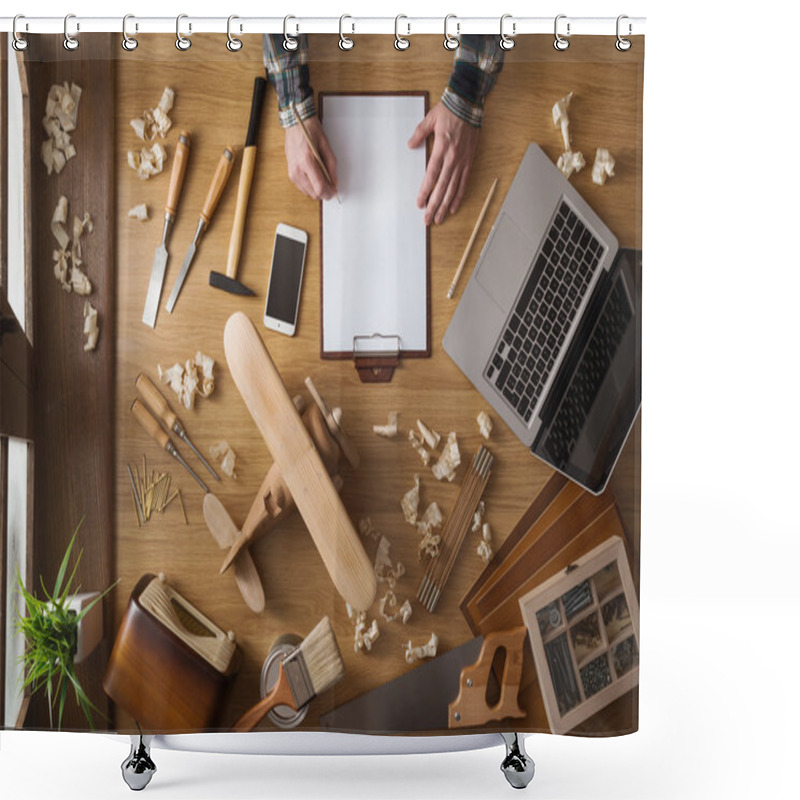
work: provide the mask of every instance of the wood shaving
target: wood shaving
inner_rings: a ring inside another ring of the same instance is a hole
[[[214,460],[220,464],[220,469],[229,477],[236,479],[235,467],[236,455],[226,440],[222,440],[215,445],[212,445],[209,449],[209,453]]]
[[[492,538],[491,529],[488,523],[483,523],[481,531],[481,535],[482,537],[477,549],[478,556],[480,557],[484,564],[488,564],[493,555],[491,543]]]
[[[51,231],[58,244],[58,249],[53,250],[54,275],[66,292],[74,292],[80,295],[89,295],[92,291],[92,284],[86,275],[80,268],[83,263],[81,239],[84,231],[93,232],[93,223],[89,214],[85,213],[83,218],[73,217],[72,240],[65,227],[68,217],[68,199],[62,195],[58,201],[51,220]]]
[[[555,127],[560,127],[565,151],[571,152],[569,129],[569,121],[568,110],[573,94],[571,91],[564,97],[557,101],[552,108],[552,113],[553,123]]]
[[[422,438],[425,443],[431,450],[435,450],[438,446],[441,439],[441,435],[435,431],[429,428],[419,419],[417,419],[416,424]]]
[[[432,471],[437,480],[441,480],[445,477],[450,483],[454,480],[457,469],[461,462],[460,453],[455,432],[451,431],[448,435],[446,443],[436,464],[433,465]]]
[[[406,521],[410,524],[416,524],[419,504],[419,493],[420,485],[419,474],[414,474],[414,486],[403,497],[401,501],[401,507]]]
[[[128,211],[128,217],[136,219],[140,221],[147,221],[149,218],[149,211],[148,207],[144,202],[135,206]]]
[[[473,533],[478,533],[480,530],[483,523],[483,519],[485,512],[485,503],[482,499],[479,503],[474,515],[471,529]]]
[[[481,435],[484,439],[489,440],[493,425],[491,419],[486,411],[481,411],[477,417],[478,428]]]
[[[369,652],[380,634],[379,628],[375,619],[368,625],[366,619],[366,611],[361,611],[357,612],[347,603],[346,605],[348,617],[354,626],[354,652]]]
[[[394,565],[389,556],[391,544],[385,536],[381,536],[376,554],[374,566],[374,571],[379,582],[386,582],[390,589],[394,589],[396,585],[397,580],[405,574],[405,567],[403,563],[399,561]]]
[[[99,329],[97,319],[97,311],[87,299],[84,304],[84,322],[83,333],[87,338],[84,347],[84,351],[93,351],[96,347],[97,342],[99,335]]]
[[[443,520],[443,516],[437,503],[434,501],[429,504],[418,524],[419,525],[425,525],[432,528],[441,527]]]
[[[412,609],[410,601],[407,598],[402,605],[398,606],[396,596],[392,590],[388,590],[386,594],[379,600],[379,612],[384,619],[389,622],[399,618],[403,624],[407,624],[412,614]]]
[[[424,443],[420,435],[418,434],[413,429],[409,431],[409,440],[414,448],[417,452],[425,466],[428,466],[431,458],[430,452],[424,447]]]
[[[164,139],[172,124],[171,120],[168,115],[174,105],[174,90],[167,86],[163,91],[162,96],[156,108],[146,109],[143,113],[141,118],[132,119],[130,123],[138,138],[149,144],[157,138]]]
[[[388,416],[388,424],[384,425],[373,425],[373,432],[377,435],[389,438],[393,438],[397,435],[398,429],[398,412],[390,412]]]
[[[127,158],[129,166],[137,172],[138,177],[142,180],[148,180],[149,178],[162,172],[167,159],[167,154],[165,148],[157,142],[150,146],[145,146],[138,152],[132,151],[128,151]]]
[[[432,658],[436,657],[439,641],[438,637],[435,633],[431,633],[431,637],[426,644],[419,646],[414,646],[410,640],[404,645],[405,649],[405,659],[407,663],[412,664],[416,661],[428,658]]]
[[[196,395],[206,398],[210,397],[215,387],[213,372],[215,361],[198,350],[194,359],[188,359],[183,366],[177,363],[165,370],[159,363],[157,368],[159,377],[162,384],[169,385],[178,398],[181,404],[188,410],[193,410]]]
[[[359,520],[359,531],[362,537],[367,538],[367,537],[377,541],[381,535],[377,529],[375,529],[370,517],[368,516]]]
[[[604,185],[607,177],[614,177],[615,160],[606,148],[597,148],[594,163],[592,169],[592,179],[595,184],[600,185]]]
[[[82,89],[77,84],[65,82],[51,86],[48,95],[42,125],[48,138],[43,141],[40,153],[41,158],[46,168],[48,176],[55,172],[59,174],[68,161],[77,154],[70,135],[76,128],[78,110]]]
[[[557,167],[568,180],[574,172],[575,173],[581,170],[585,165],[585,161],[581,152],[574,152],[568,151],[560,155],[557,162]]]

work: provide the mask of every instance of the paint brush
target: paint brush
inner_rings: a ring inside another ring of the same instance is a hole
[[[270,710],[279,705],[285,705],[295,710],[299,710],[320,694],[335,684],[344,675],[344,665],[329,618],[325,616],[298,647],[286,656],[280,664],[278,678],[272,690],[255,705],[245,712],[233,726],[234,732],[247,732],[252,730]]]

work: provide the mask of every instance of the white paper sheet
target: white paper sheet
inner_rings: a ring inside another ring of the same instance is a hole
[[[341,206],[335,197],[322,205],[322,354],[354,352],[354,338],[378,335],[374,340],[360,340],[358,349],[382,349],[380,337],[389,337],[390,349],[399,337],[401,352],[428,350],[427,235],[422,210],[416,208],[416,200],[426,169],[425,145],[411,151],[406,144],[425,113],[425,98],[420,95],[377,96],[363,95],[324,95],[322,110],[323,127],[336,156]]]

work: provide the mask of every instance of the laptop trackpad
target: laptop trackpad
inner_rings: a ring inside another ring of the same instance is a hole
[[[527,272],[533,257],[534,247],[530,240],[525,234],[507,214],[502,214],[495,226],[492,237],[488,243],[477,270],[476,279],[488,295],[506,312],[510,310],[521,288],[522,280]]]

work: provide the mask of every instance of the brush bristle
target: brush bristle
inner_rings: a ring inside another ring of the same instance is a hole
[[[315,696],[329,688],[339,680],[344,674],[344,666],[338,645],[329,618],[326,616],[318,623],[301,644],[299,648],[311,681]]]

